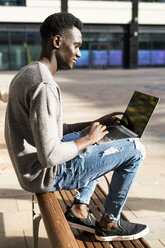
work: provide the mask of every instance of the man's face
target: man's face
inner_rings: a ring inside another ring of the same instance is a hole
[[[60,46],[59,49],[57,49],[56,53],[58,68],[62,68],[61,67],[65,68],[72,69],[73,66],[81,56],[80,50],[79,50],[82,43],[82,36],[80,30],[75,27],[74,27],[62,36],[62,41]]]

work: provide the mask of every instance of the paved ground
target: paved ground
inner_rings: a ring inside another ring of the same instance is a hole
[[[83,70],[61,71],[56,76],[56,80],[59,84],[62,90],[64,119],[65,122],[76,122],[84,120],[92,120],[110,112],[119,111],[124,110],[134,90],[142,91],[160,97],[161,100],[146,130],[142,140],[146,147],[147,152],[147,156],[133,186],[124,209],[126,216],[132,221],[147,223],[150,228],[150,232],[146,237],[152,248],[160,248],[165,247],[165,82],[165,69],[141,69],[139,70],[106,70],[102,71],[98,70]],[[0,248],[28,248],[32,247],[31,201],[31,195],[20,188],[7,153],[3,135],[4,121],[4,116],[6,105],[5,103],[0,102]],[[8,89],[9,84],[15,73],[0,73],[0,89],[4,88]],[[49,246],[46,234],[42,223],[41,222],[40,237],[40,248]]]

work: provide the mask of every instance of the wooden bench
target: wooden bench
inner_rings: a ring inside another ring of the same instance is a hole
[[[39,194],[36,195],[40,210],[41,216],[36,214],[34,211],[34,197],[33,200],[33,215],[34,223],[33,227],[34,248],[38,248],[38,229],[40,220],[42,215],[43,220],[47,233],[48,237],[53,248],[151,248],[149,244],[142,238],[135,240],[129,241],[125,241],[101,242],[96,240],[93,234],[74,229],[73,228],[72,232],[69,226],[63,213],[65,212],[67,206],[72,204],[73,200],[74,191],[69,191],[64,190],[57,192],[53,193]],[[106,194],[99,184],[96,188],[91,200],[89,207],[94,216],[98,219],[100,218],[104,203]],[[127,220],[127,218],[122,214],[122,218]]]

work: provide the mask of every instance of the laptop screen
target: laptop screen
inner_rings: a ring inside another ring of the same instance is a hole
[[[134,132],[139,136],[137,137],[141,137],[142,134],[154,110],[159,100],[159,98],[142,93],[135,91],[129,103],[123,116],[121,121],[121,125],[122,125]]]

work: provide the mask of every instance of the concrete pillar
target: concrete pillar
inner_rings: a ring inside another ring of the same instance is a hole
[[[130,23],[128,25],[125,30],[124,38],[123,61],[124,68],[127,68],[134,69],[138,68],[138,0],[132,0],[132,19]]]

